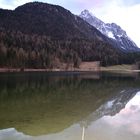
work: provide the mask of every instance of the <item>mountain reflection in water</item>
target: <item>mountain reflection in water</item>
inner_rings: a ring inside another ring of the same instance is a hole
[[[12,76],[6,75],[0,79],[0,102],[0,140],[67,140],[83,140],[92,140],[96,139],[105,140],[125,140],[123,139],[132,140],[136,140],[140,138],[140,131],[139,127],[140,121],[139,117],[140,115],[140,82],[139,77],[118,76],[106,75],[103,74],[99,75],[91,74],[86,76],[85,74],[74,74],[70,73],[64,74],[44,74],[39,75],[35,74],[20,74]]]
[[[110,115],[104,116],[91,124],[87,129],[86,132],[87,140],[88,140],[92,139],[89,137],[94,137],[95,139],[106,140],[139,140],[140,138],[140,92],[138,92],[126,105],[120,112],[113,116],[108,116]]]

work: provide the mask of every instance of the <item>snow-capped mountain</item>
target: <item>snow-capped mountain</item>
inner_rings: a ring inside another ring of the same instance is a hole
[[[96,28],[102,33],[108,37],[112,39],[118,43],[118,47],[119,46],[121,50],[128,51],[140,51],[140,50],[134,42],[128,37],[126,33],[121,27],[114,23],[105,23],[96,17],[91,13],[87,10],[83,10],[79,16],[90,24]]]

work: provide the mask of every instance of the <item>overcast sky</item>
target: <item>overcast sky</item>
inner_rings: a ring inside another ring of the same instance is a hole
[[[140,0],[38,0],[39,1],[55,4],[62,6],[67,9],[69,9],[72,13],[76,14],[80,14],[81,11],[85,9],[87,9],[92,12],[95,16],[99,18],[105,22],[114,22],[121,26],[127,33],[130,38],[140,47]],[[33,0],[0,0],[0,6],[1,8],[12,9],[16,8],[18,6],[28,2],[35,1]]]

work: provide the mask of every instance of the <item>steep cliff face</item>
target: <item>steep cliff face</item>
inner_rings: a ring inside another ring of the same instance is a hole
[[[81,12],[80,17],[96,28],[102,33],[106,36],[112,39],[119,44],[116,46],[118,47],[123,51],[129,52],[140,51],[140,50],[134,42],[130,39],[126,33],[126,31],[125,31],[118,25],[114,23],[105,23],[96,17],[91,13],[87,10],[85,10]]]

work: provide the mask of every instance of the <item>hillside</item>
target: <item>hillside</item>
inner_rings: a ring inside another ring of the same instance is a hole
[[[103,66],[107,65],[120,64],[126,62],[132,63],[133,60],[116,47],[117,43],[114,42],[109,38],[104,35],[99,31],[95,28],[79,17],[73,14],[69,11],[60,6],[47,4],[47,3],[34,2],[32,3],[28,3],[24,5],[18,7],[14,10],[8,10],[0,9],[0,57],[0,66],[3,67],[8,66],[6,67],[39,68],[57,68],[64,63],[66,64],[66,69],[71,65],[78,68],[81,61],[100,61]]]
[[[56,5],[52,5],[44,3],[36,2],[32,2],[34,3],[28,3],[24,5],[17,7],[14,11],[6,10],[2,10],[0,11],[1,13],[0,18],[2,22],[0,22],[0,27],[2,27],[6,29],[7,30],[11,30],[20,31],[25,34],[34,34],[50,36],[52,38],[64,39],[71,38],[79,38],[90,39],[94,39],[94,35],[96,34],[103,37],[99,31],[95,28],[89,25],[80,18],[79,17],[74,15],[69,11],[61,7]]]

